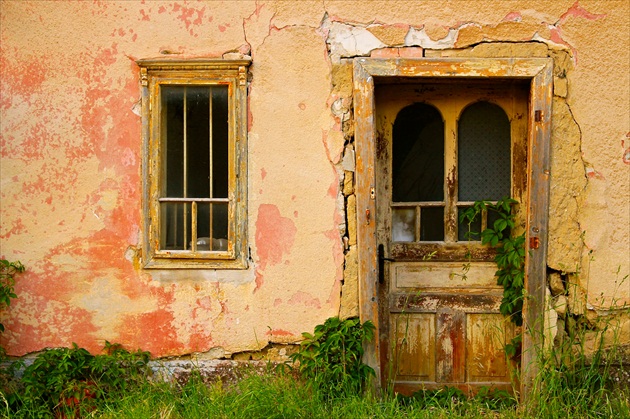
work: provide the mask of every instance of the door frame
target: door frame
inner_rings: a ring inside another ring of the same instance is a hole
[[[374,341],[365,347],[364,362],[375,369],[377,387],[381,381],[380,356],[380,345],[379,330],[377,237],[376,232],[376,172],[375,79],[393,81],[398,78],[420,81],[424,78],[465,78],[491,80],[518,79],[530,81],[527,142],[528,157],[527,162],[526,254],[525,263],[525,296],[523,314],[523,345],[521,361],[521,400],[527,400],[539,368],[538,362],[543,343],[549,195],[551,116],[553,87],[552,58],[450,58],[398,59],[354,58],[354,89],[353,93],[355,126],[357,227],[359,300],[359,314],[362,322],[369,320],[376,326]]]

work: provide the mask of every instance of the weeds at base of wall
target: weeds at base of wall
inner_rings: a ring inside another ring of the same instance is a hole
[[[150,370],[148,363],[150,356],[148,352],[139,351],[129,352],[119,345],[106,342],[103,355],[94,355],[74,344],[72,348],[59,348],[46,350],[37,356],[32,364],[24,368],[19,379],[15,379],[15,371],[22,366],[19,361],[12,364],[7,371],[3,371],[4,378],[1,390],[8,416],[16,412],[23,412],[31,417],[80,417],[86,413],[97,410],[98,406],[113,395],[121,393],[136,387],[149,378]]]
[[[566,418],[568,414],[577,417],[630,417],[630,387],[616,381],[613,370],[628,368],[627,360],[624,360],[622,348],[619,342],[619,330],[607,321],[603,326],[594,332],[584,327],[577,329],[572,339],[563,342],[549,351],[539,350],[539,373],[534,379],[529,402],[522,407],[529,417]],[[587,333],[594,334],[595,347],[586,349]],[[605,345],[605,334],[613,330],[614,338],[611,344]],[[626,310],[629,315],[630,310]]]
[[[298,351],[289,356],[293,362],[290,368],[296,367],[300,374],[309,382],[331,395],[360,393],[365,389],[369,379],[375,376],[374,370],[362,362],[364,351],[363,344],[373,340],[375,327],[369,320],[364,323],[355,318],[343,320],[334,317],[328,319],[322,324],[315,327],[314,334],[306,333],[302,334],[304,338]]]
[[[97,376],[95,383],[85,383],[100,389],[108,388],[98,398],[85,394],[79,403],[62,397],[52,406],[36,394],[26,397],[23,382],[15,401],[3,407],[0,397],[0,417],[23,418],[39,417],[166,418],[289,418],[294,417],[327,418],[333,417],[344,418],[374,417],[383,418],[501,418],[630,417],[630,392],[611,391],[605,368],[591,367],[587,359],[575,353],[574,369],[561,369],[550,356],[537,381],[537,387],[529,404],[520,407],[510,394],[483,392],[469,399],[459,391],[451,388],[416,393],[412,398],[394,394],[377,397],[371,392],[350,391],[350,387],[340,386],[334,392],[330,387],[314,385],[305,378],[301,379],[276,368],[270,363],[264,371],[254,370],[244,374],[239,382],[226,386],[222,381],[209,382],[202,372],[193,370],[186,381],[170,381],[156,380],[146,373],[144,358],[136,359],[134,353],[120,352],[124,359],[132,358],[140,362],[125,369],[124,386],[111,386],[112,376],[123,379],[116,374]],[[86,370],[79,365],[95,363],[79,348],[62,348],[40,353],[38,367],[32,367],[46,378],[46,385],[54,386],[58,383],[66,383],[68,389],[73,381],[70,372]],[[108,365],[111,357],[106,354],[93,357]],[[131,375],[134,365],[143,367]],[[73,359],[74,368],[70,368],[68,359]]]
[[[0,312],[5,310],[11,305],[11,300],[17,298],[15,291],[15,275],[25,271],[25,267],[20,261],[12,262],[5,259],[0,259]],[[4,348],[0,346],[0,361],[3,360],[6,354]],[[0,322],[0,333],[4,332],[4,325]]]

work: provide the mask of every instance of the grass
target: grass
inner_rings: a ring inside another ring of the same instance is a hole
[[[536,408],[516,405],[513,400],[485,398],[466,399],[455,394],[433,393],[410,398],[397,396],[378,398],[369,395],[345,394],[333,397],[323,389],[313,387],[289,375],[269,373],[261,375],[255,374],[248,376],[233,386],[225,387],[219,382],[209,385],[205,384],[199,375],[195,375],[184,385],[154,381],[144,381],[122,392],[111,394],[89,411],[66,410],[63,417],[119,418],[248,418],[327,418],[535,418],[619,418],[630,417],[630,395],[626,392],[614,392],[602,386],[596,391],[585,394],[585,387],[567,386],[566,380],[560,378],[560,371],[546,377],[547,392],[536,399]],[[11,413],[11,418],[53,417],[53,415],[35,405],[25,406]]]

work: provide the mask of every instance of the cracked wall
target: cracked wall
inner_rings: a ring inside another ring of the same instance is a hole
[[[547,333],[550,337],[549,342],[557,341],[569,332],[574,335],[577,321],[594,326],[598,318],[624,313],[630,301],[630,287],[628,281],[630,245],[628,235],[629,217],[628,170],[624,152],[626,123],[621,117],[614,128],[602,120],[588,134],[583,126],[590,124],[577,118],[575,109],[596,107],[593,101],[575,102],[579,79],[586,57],[577,58],[581,50],[577,44],[595,45],[576,37],[576,30],[587,30],[592,34],[606,25],[605,20],[614,21],[622,28],[628,28],[628,22],[613,7],[612,12],[595,13],[576,1],[556,17],[530,9],[510,12],[498,23],[467,22],[455,25],[429,23],[415,27],[397,22],[378,23],[367,21],[363,24],[335,21],[325,23],[330,29],[328,41],[332,61],[342,66],[355,56],[368,56],[380,58],[447,57],[551,57],[554,62],[554,90],[552,124],[552,162],[551,167],[548,266],[550,278],[563,277],[562,289],[555,288],[550,295]],[[349,293],[342,295],[342,315],[357,315],[356,296],[356,254],[351,245],[347,250],[344,289]],[[586,155],[584,143],[604,141],[610,154],[617,150],[614,161],[611,154],[605,165],[595,168],[591,160],[597,157]],[[600,170],[615,171],[615,196],[593,195],[592,189],[605,187],[600,183],[605,178]],[[603,226],[614,233],[616,239],[607,243],[610,247],[600,250],[597,257],[588,237],[597,237]],[[628,113],[628,105],[620,105],[628,96],[628,76],[618,80],[620,96],[616,102]],[[351,188],[344,188],[348,218],[357,215]],[[630,340],[630,324],[623,314],[619,326],[622,342]],[[606,59],[617,63],[616,72],[622,72],[629,58],[627,53],[611,60],[610,54],[606,54]],[[592,80],[611,79],[609,73],[597,72],[590,66]],[[628,44],[627,40],[606,38],[611,42],[610,52],[619,50],[616,44]],[[622,153],[606,135],[621,138]],[[591,268],[600,259],[604,260],[597,265],[602,269],[595,276]],[[596,216],[590,211],[598,202],[602,211]],[[621,205],[613,210],[606,203],[609,199]],[[607,107],[608,114],[619,114],[619,108]],[[586,225],[594,225],[594,231],[585,230]],[[353,242],[350,228],[348,242]]]
[[[630,81],[627,75],[629,7],[625,1],[594,2],[576,1],[498,1],[427,4],[423,2],[280,1],[20,2],[0,2],[1,75],[0,256],[25,263],[29,271],[17,280],[18,298],[1,320],[7,328],[0,341],[13,356],[56,346],[80,345],[97,352],[105,340],[151,351],[156,356],[204,353],[211,358],[230,357],[232,353],[258,350],[271,343],[297,342],[303,333],[332,315],[355,316],[358,312],[356,217],[352,107],[352,58],[359,56],[388,57],[553,57],[554,85],[549,254],[550,277],[563,280],[563,291],[551,289],[550,300],[560,321],[582,314],[594,320],[608,314],[611,304],[630,303],[630,284],[620,282],[629,271]],[[248,271],[143,271],[137,261],[141,250],[141,154],[138,71],[134,59],[157,57],[237,57],[252,56],[248,117],[248,233],[252,256]],[[622,324],[626,341],[630,341],[630,324]]]

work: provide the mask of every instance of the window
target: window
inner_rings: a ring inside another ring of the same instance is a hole
[[[496,215],[492,212],[482,214],[474,226],[459,222],[459,215],[479,199],[494,202],[505,197],[511,197],[525,205],[526,172],[522,169],[526,166],[527,107],[528,83],[520,81],[503,81],[499,83],[466,80],[443,83],[431,79],[425,82],[411,83],[380,83],[376,85],[375,96],[378,109],[376,115],[380,133],[377,157],[379,170],[391,177],[390,183],[381,185],[377,191],[390,205],[380,205],[378,217],[390,219],[388,227],[391,239],[391,254],[393,258],[408,258],[411,254],[429,255],[433,258],[455,260],[472,250],[473,260],[493,260],[493,250],[481,245],[479,235],[469,236],[469,231],[477,233],[495,221]],[[524,215],[519,205],[517,209],[518,233],[525,226]],[[387,142],[391,148],[391,156],[386,152]]]
[[[144,204],[144,263],[146,268],[246,268],[246,183],[247,179],[246,110],[247,69],[250,61],[204,60],[175,61],[159,60],[139,60],[138,64],[141,70],[144,155],[143,156]]]
[[[441,112],[431,104],[417,103],[405,107],[397,114],[393,127],[392,186],[392,239],[397,242],[446,242],[469,241],[467,224],[445,223],[445,219],[459,219],[459,215],[477,200],[496,201],[502,198],[511,196],[511,123],[506,113],[499,105],[485,101],[479,101],[468,105],[460,114],[458,108],[448,103],[441,106],[451,125],[456,127],[456,152],[445,153],[444,130],[445,123]],[[480,232],[488,220],[482,219],[470,231]],[[446,183],[445,166],[457,169],[450,171],[451,182]],[[482,214],[486,217],[494,214]]]

